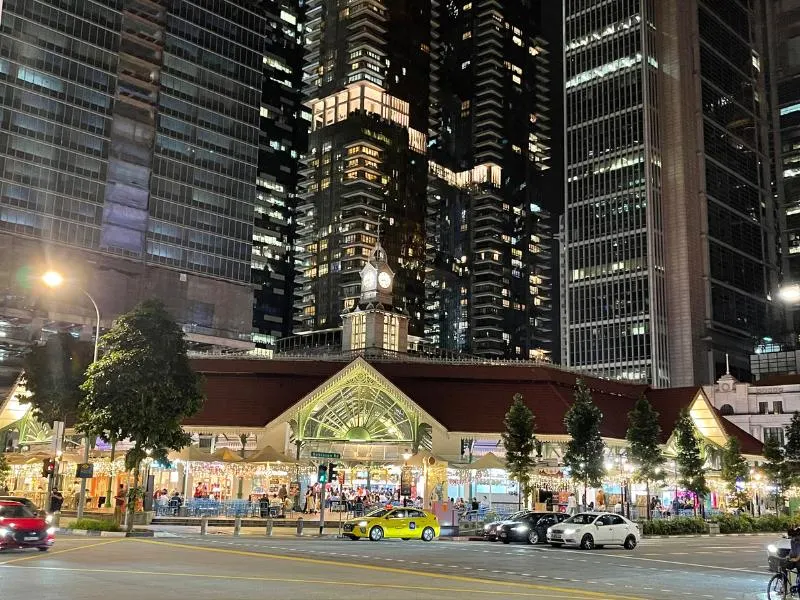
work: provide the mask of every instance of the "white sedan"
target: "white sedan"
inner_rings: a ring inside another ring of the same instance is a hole
[[[621,545],[630,550],[636,548],[641,536],[638,526],[631,521],[620,515],[602,512],[584,512],[573,516],[559,524],[551,527],[547,531],[547,540],[552,546],[557,547],[564,545],[575,546],[588,550],[606,545]]]

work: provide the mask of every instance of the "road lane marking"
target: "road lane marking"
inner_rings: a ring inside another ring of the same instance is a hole
[[[118,569],[101,569],[31,566],[10,566],[0,565],[0,568],[28,570],[40,570],[65,572],[124,575],[139,575],[239,581],[252,581],[263,582],[330,585],[331,579],[310,579],[252,576],[217,575],[198,573],[170,572]],[[576,591],[548,586],[519,584],[519,587],[531,588],[531,591],[495,590],[484,589],[478,590],[465,588],[438,587],[427,585],[420,585],[386,584],[370,582],[368,586],[377,588],[421,591],[430,592],[451,592],[498,596],[509,596],[535,598],[553,598],[574,599],[578,593],[595,597],[601,595],[590,592]],[[336,586],[364,588],[364,582],[335,581]],[[481,583],[485,585],[497,585],[497,581],[488,581],[472,580],[472,583]],[[421,573],[416,576],[424,577],[429,574]]]
[[[48,558],[52,556],[75,551],[119,542],[124,540],[127,538],[117,538],[112,540],[88,544],[80,546],[44,553],[46,552],[38,552],[35,554],[14,559],[12,559],[0,562],[0,565],[5,565],[30,560]]]
[[[201,552],[220,553],[251,557],[319,565],[344,567],[359,570],[368,570],[436,579],[442,579],[461,582],[486,584],[487,580],[464,576],[413,570],[402,568],[354,563],[305,557],[294,557],[277,554],[198,546],[190,544],[147,540],[140,538],[130,538],[131,542],[173,548],[179,548]],[[540,591],[550,591],[556,593],[595,598],[607,598],[603,593],[571,588],[495,580],[490,580],[492,585],[510,588],[525,588]],[[616,596],[621,600],[638,600],[640,599],[628,596]]]
[[[596,552],[593,556],[605,556],[613,558],[617,558],[623,560],[635,560],[661,563],[665,563],[673,565],[694,567],[704,569],[711,569],[764,575],[764,571],[759,571],[750,569],[730,567],[718,566],[705,564],[682,562],[670,560],[618,555],[600,552]],[[560,550],[560,552],[568,552],[568,550]]]

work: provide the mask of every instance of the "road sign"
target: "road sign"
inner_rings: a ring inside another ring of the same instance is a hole
[[[93,478],[93,463],[81,463],[77,465],[76,473],[76,477],[82,479],[88,479]]]
[[[341,453],[327,452],[317,452],[311,451],[311,457],[315,458],[336,459],[341,459]]]

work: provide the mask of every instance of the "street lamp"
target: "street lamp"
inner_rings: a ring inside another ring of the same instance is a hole
[[[100,312],[97,304],[93,297],[83,288],[76,288],[85,295],[90,301],[95,309],[96,317],[95,337],[94,342],[93,363],[97,362],[98,356],[100,329]],[[48,271],[42,275],[41,279],[44,284],[51,288],[56,288],[61,286],[65,281],[63,276],[59,273],[55,271]],[[86,478],[81,478],[79,499],[77,509],[77,519],[82,518],[84,513],[86,492]],[[89,447],[90,441],[87,435],[84,440],[85,444],[83,461],[88,464],[89,458]]]
[[[800,283],[794,283],[781,286],[778,292],[778,297],[784,302],[788,304],[795,304],[800,303]]]
[[[405,450],[402,455],[405,462],[406,461],[407,462],[412,456],[411,452],[409,450]]]

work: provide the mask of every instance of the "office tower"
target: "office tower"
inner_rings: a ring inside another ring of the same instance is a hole
[[[775,204],[769,181],[767,106],[762,60],[761,7],[733,0],[720,5],[699,0],[666,2],[623,0],[600,4],[570,0],[565,3],[566,140],[567,178],[565,214],[567,334],[564,356],[565,363],[605,376],[675,386],[714,382],[724,371],[728,354],[732,373],[743,380],[749,378],[749,358],[755,339],[767,331],[775,316],[767,297],[776,288],[779,263]]]
[[[274,349],[276,340],[292,334],[294,321],[294,255],[299,156],[306,151],[310,114],[303,105],[301,96],[304,28],[303,9],[299,1],[263,0],[257,9],[266,17],[261,113],[261,128],[252,257],[252,280],[255,290],[253,316],[254,342],[270,354]]]
[[[83,327],[94,323],[94,310],[73,285],[45,296],[29,277],[50,267],[77,279],[98,301],[104,328],[138,301],[151,297],[161,298],[185,329],[192,344],[222,348],[252,347],[250,268],[258,152],[265,19],[239,3],[225,0],[170,1],[136,0],[81,1],[7,0],[3,3],[0,30],[0,248],[3,257],[0,284],[9,311],[17,306],[48,322],[48,328]]]
[[[550,71],[547,45],[542,36],[542,8],[540,2],[476,0],[442,5],[438,19],[440,25],[434,45],[440,68],[433,92],[435,115],[430,145],[430,184],[427,227],[429,272],[427,282],[426,337],[443,348],[485,356],[549,360],[552,345],[551,282],[551,227],[544,182],[550,159],[549,90],[553,76]]]
[[[765,35],[768,41],[770,70],[768,80],[773,101],[772,111],[773,125],[774,177],[777,195],[782,204],[783,215],[778,216],[783,225],[785,238],[783,284],[800,283],[800,3],[762,0],[766,18]],[[800,306],[788,307],[791,316],[784,329],[792,332],[786,342],[796,346],[800,329]],[[777,335],[780,331],[770,332]]]
[[[296,307],[300,331],[341,327],[341,313],[357,304],[360,294],[360,272],[378,238],[388,254],[394,274],[394,305],[406,307],[410,315],[410,334],[421,335],[424,304],[425,247],[424,226],[427,180],[426,148],[429,113],[428,97],[431,55],[431,6],[426,0],[367,0],[355,3],[337,3],[332,0],[312,0],[306,4],[306,42],[305,91],[312,115],[306,166],[300,173],[306,178],[298,204],[298,281],[300,297]]]

